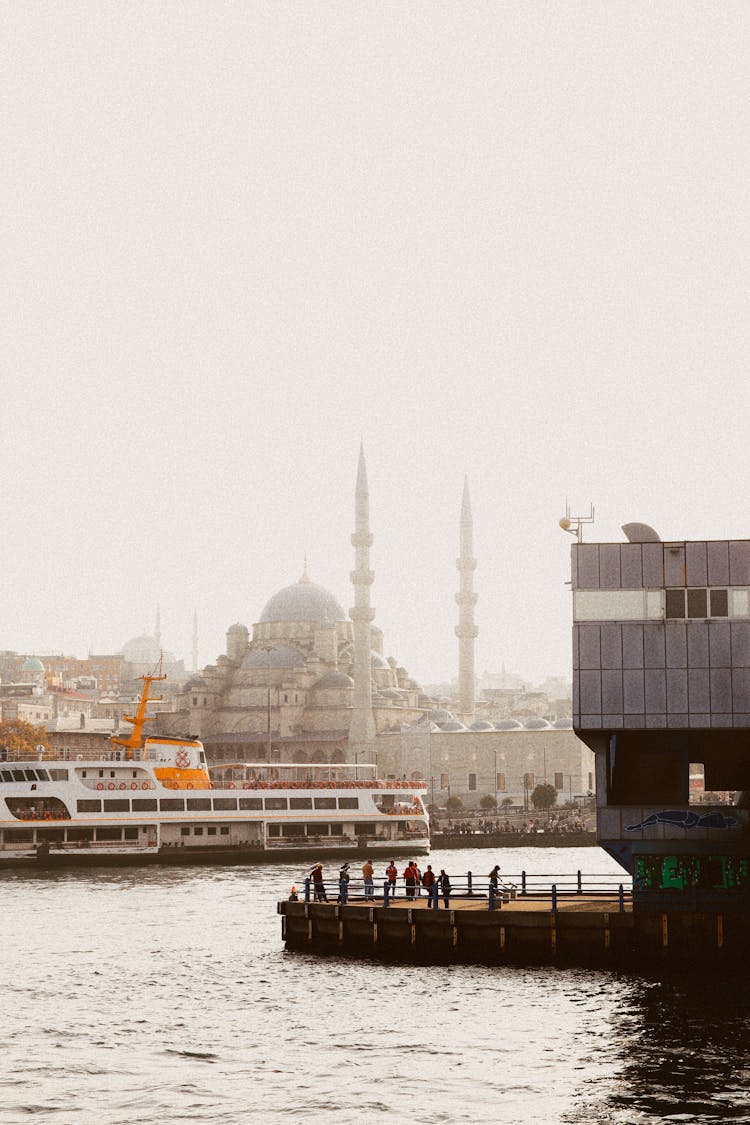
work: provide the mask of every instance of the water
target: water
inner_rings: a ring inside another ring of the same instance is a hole
[[[284,953],[275,904],[303,874],[298,864],[246,868],[109,869],[96,872],[5,873],[1,878],[0,1123],[34,1120],[69,1125],[268,1122],[564,1122],[569,1124],[750,1121],[747,983],[679,979],[665,982],[615,972],[458,966],[425,969]],[[505,873],[619,870],[599,849],[518,849],[434,852],[429,861],[457,877],[468,869],[484,876],[497,857]]]

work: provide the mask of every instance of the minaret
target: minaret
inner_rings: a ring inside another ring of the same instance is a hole
[[[197,610],[194,609],[193,622],[192,647],[192,671],[195,672],[198,670],[198,631]]]
[[[478,629],[474,622],[474,607],[478,598],[473,589],[473,574],[477,562],[473,555],[473,523],[468,483],[465,477],[460,520],[460,556],[456,563],[460,576],[460,588],[456,598],[459,609],[459,622],[455,629],[459,644],[458,705],[461,720],[466,723],[474,722],[475,713],[474,642],[478,634]]]
[[[371,624],[376,612],[370,607],[370,587],[375,577],[370,567],[370,550],[373,540],[369,527],[369,496],[363,446],[361,444],[358,465],[355,495],[355,531],[350,540],[355,548],[355,567],[350,576],[354,587],[355,605],[350,611],[354,634],[354,676],[353,707],[349,733],[349,746],[362,746],[373,743],[375,736],[375,724],[372,706],[371,639]]]

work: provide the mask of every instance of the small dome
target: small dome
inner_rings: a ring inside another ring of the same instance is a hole
[[[313,690],[351,689],[354,685],[353,679],[344,673],[336,671],[331,671],[325,675],[313,685]]]
[[[464,724],[457,720],[454,719],[440,724],[441,730],[446,732],[451,731],[466,731],[467,729]]]
[[[260,623],[275,622],[294,622],[307,621],[323,626],[331,627],[340,622],[346,621],[346,614],[335,596],[320,586],[311,582],[305,573],[298,582],[279,591],[266,603],[260,618]]]
[[[545,720],[541,718],[529,718],[524,724],[524,729],[529,730],[551,729],[550,724]]]
[[[495,728],[492,722],[480,719],[471,724],[469,729],[473,731],[494,731]]]
[[[385,669],[390,671],[391,668],[387,660],[374,650],[371,653],[371,667],[374,669]]]
[[[303,667],[305,663],[305,658],[299,651],[286,644],[273,645],[268,651],[258,647],[251,650],[244,658],[241,665],[241,669],[274,668],[290,668]]]
[[[572,719],[569,717],[562,717],[554,722],[552,725],[553,729],[572,729]]]
[[[246,626],[240,623],[235,623],[228,628],[227,633],[229,635],[244,634],[248,634],[248,630]]]
[[[500,731],[509,730],[518,730],[523,729],[521,723],[513,719],[506,719],[495,722],[494,726],[496,730]]]
[[[45,670],[43,663],[37,657],[28,657],[24,662],[21,669],[22,672],[37,673],[43,673]]]
[[[436,723],[441,724],[449,721],[453,719],[453,716],[451,712],[443,708],[435,708],[429,711],[429,718]]]
[[[206,682],[200,675],[190,678],[184,686],[184,691],[186,692],[194,690],[205,690],[208,686]]]

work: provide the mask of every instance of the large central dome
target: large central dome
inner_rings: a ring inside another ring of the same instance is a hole
[[[324,588],[310,581],[305,572],[298,582],[282,589],[272,596],[263,609],[260,619],[260,623],[275,622],[312,622],[321,626],[332,626],[347,619],[344,611],[336,597]]]

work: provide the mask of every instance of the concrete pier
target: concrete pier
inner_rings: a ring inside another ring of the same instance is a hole
[[[411,902],[396,899],[386,908],[381,902],[350,901],[346,904],[296,901],[279,902],[278,911],[282,918],[282,937],[289,951],[377,958],[386,961],[412,961],[420,963],[547,964],[652,969],[656,966],[707,968],[722,964],[744,964],[750,935],[750,915],[744,911],[720,913],[633,911],[631,904],[585,896],[558,897],[555,909],[536,899],[516,899],[490,911],[486,897],[456,899],[448,908],[428,909],[425,897]]]

